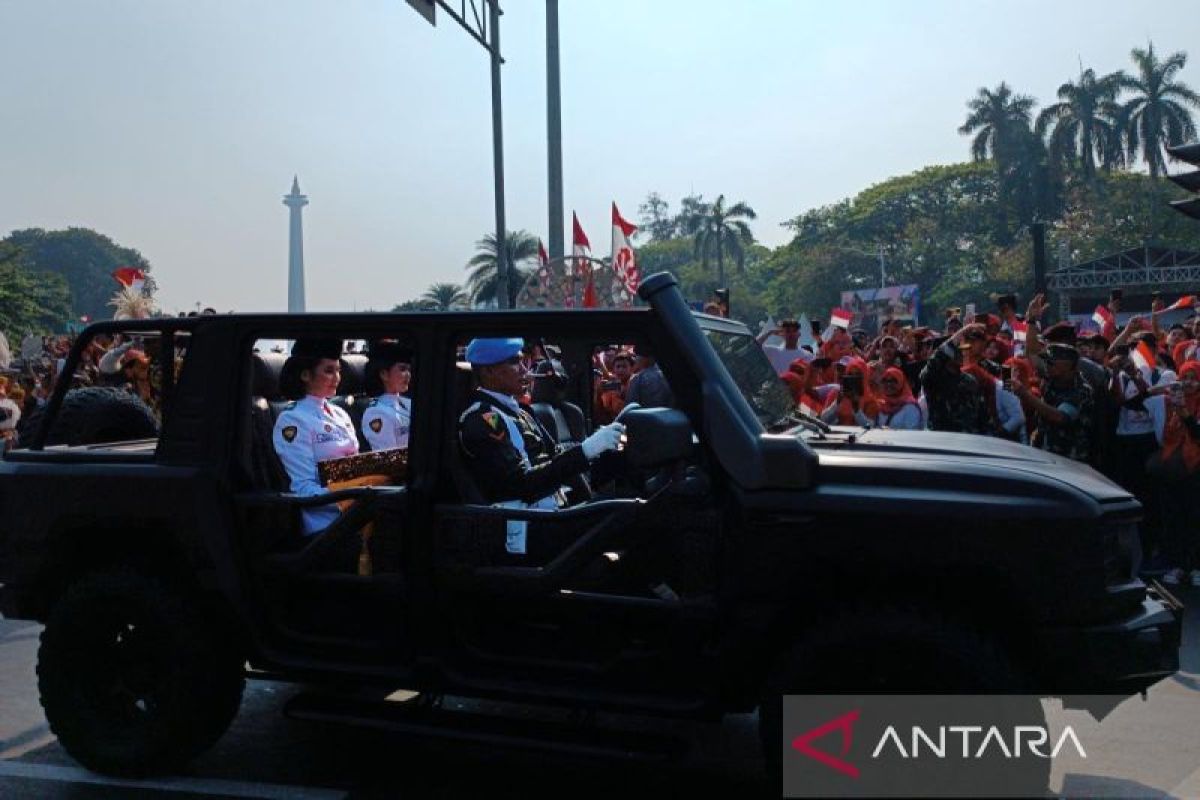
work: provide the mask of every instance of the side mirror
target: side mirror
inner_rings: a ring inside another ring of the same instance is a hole
[[[694,433],[688,419],[684,413],[675,409],[663,408],[627,408],[619,419],[625,426],[626,443],[625,452],[629,463],[636,468],[653,468],[683,460],[690,456],[694,447]]]

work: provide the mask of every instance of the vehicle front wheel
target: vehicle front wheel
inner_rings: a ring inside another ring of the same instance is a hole
[[[37,667],[41,702],[51,729],[68,753],[91,770],[114,775],[144,775],[178,768],[210,746],[225,732],[239,708],[244,684],[243,660],[212,620],[204,618],[199,604],[164,585],[161,581],[129,570],[89,574],[70,587],[54,608],[42,634]]]

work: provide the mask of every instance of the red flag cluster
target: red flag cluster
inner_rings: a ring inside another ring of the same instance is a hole
[[[132,267],[127,266],[116,269],[112,274],[112,277],[123,286],[127,288],[131,288],[136,291],[141,291],[145,282],[146,276],[143,270]]]
[[[640,274],[631,238],[637,227],[623,218],[614,202],[612,206],[612,250],[611,263],[617,281],[631,297],[636,294],[640,281]],[[583,287],[579,305],[584,308],[593,308],[599,306],[590,242],[576,214],[572,214],[572,237],[571,266],[573,279]],[[539,240],[539,274],[549,281],[549,259],[544,247]],[[566,297],[566,306],[574,306],[575,297]]]

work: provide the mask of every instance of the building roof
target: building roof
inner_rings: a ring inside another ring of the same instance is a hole
[[[1166,285],[1200,287],[1200,252],[1149,245],[1131,249],[1083,263],[1055,270],[1047,276],[1048,288],[1064,294],[1078,294],[1106,288],[1132,288],[1142,286],[1162,287]]]

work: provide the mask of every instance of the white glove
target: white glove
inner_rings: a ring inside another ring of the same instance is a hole
[[[622,424],[615,422],[608,425],[600,427],[584,440],[581,445],[585,457],[589,460],[593,460],[604,452],[617,449],[626,427]]]

